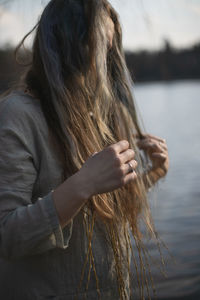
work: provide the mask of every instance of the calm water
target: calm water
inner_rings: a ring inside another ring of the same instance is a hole
[[[157,135],[166,139],[168,144],[170,160],[170,169],[166,178],[158,185],[158,194],[156,202],[153,206],[153,215],[155,220],[155,224],[160,235],[169,248],[177,263],[167,265],[167,279],[157,279],[157,294],[159,299],[188,299],[195,300],[200,299],[200,81],[182,81],[180,82],[135,85],[135,94],[140,113],[141,113],[147,132]]]

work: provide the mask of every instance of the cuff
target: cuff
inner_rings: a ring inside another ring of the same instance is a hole
[[[72,234],[73,224],[73,219],[62,229],[60,225],[59,220],[56,209],[54,203],[52,195],[53,190],[47,194],[47,195],[41,198],[38,198],[39,203],[46,215],[49,223],[49,226],[54,235],[55,239],[55,246],[59,248],[65,249],[69,246],[69,242],[71,238]]]

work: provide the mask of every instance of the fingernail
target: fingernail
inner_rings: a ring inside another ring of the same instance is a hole
[[[95,154],[99,153],[97,152],[95,152],[91,155],[92,157],[96,155]]]

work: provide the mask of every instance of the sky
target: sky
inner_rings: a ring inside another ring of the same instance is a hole
[[[125,49],[129,50],[133,50],[150,49],[148,50],[158,49],[162,47],[165,39],[168,39],[174,47],[178,48],[187,47],[195,43],[200,42],[200,0],[109,0],[119,15],[123,31],[123,44]],[[48,0],[14,0],[7,4],[1,5],[2,0],[0,0],[0,46],[4,46],[7,44],[16,45],[23,37],[34,25],[38,19],[44,7]]]

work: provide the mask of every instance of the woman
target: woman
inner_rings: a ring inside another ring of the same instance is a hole
[[[144,285],[151,285],[145,267],[148,263],[142,241],[143,235],[139,227],[140,219],[146,226],[147,232],[155,237],[155,230],[152,222],[146,194],[149,188],[165,175],[168,169],[168,156],[165,140],[149,135],[142,134],[137,118],[131,91],[131,82],[123,56],[121,30],[117,14],[106,0],[51,0],[45,9],[37,25],[33,48],[32,62],[28,68],[18,91],[13,91],[1,100],[0,109],[0,260],[0,299],[19,299],[23,300],[48,299],[128,299],[139,290],[139,299],[144,299]],[[139,264],[135,258],[136,248],[139,255]],[[151,169],[146,168],[150,157]],[[135,267],[132,271],[131,258]],[[132,272],[136,279],[131,277]]]

